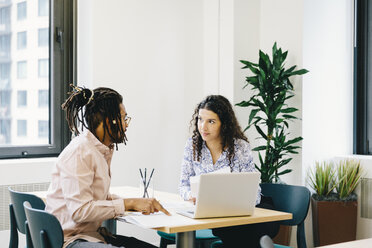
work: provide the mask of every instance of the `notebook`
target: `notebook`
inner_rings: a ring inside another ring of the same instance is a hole
[[[192,218],[203,218],[222,217],[239,216],[252,215],[254,211],[260,177],[260,173],[256,172],[242,172],[240,173],[212,173],[200,175],[199,186],[197,192],[196,202],[195,206],[183,209],[178,209],[176,213]]]

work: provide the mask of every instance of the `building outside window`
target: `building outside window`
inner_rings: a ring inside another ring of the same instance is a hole
[[[17,78],[20,79],[26,79],[27,77],[27,61],[20,61],[18,62],[17,63]]]
[[[25,1],[23,2],[21,2],[17,3],[17,19],[18,21],[23,20],[25,20],[27,17],[27,2]]]
[[[48,16],[49,12],[49,1],[47,0],[38,0],[38,15],[41,16]]]
[[[46,156],[57,156],[68,143],[70,138],[70,133],[61,108],[63,101],[68,97],[66,93],[70,90],[69,82],[75,82],[73,65],[74,65],[75,54],[72,43],[76,40],[74,32],[76,0],[36,0],[32,1],[22,0],[0,0],[0,159],[7,158],[41,157]],[[62,30],[62,35],[58,32],[55,30]],[[31,133],[26,130],[33,130]]]
[[[4,144],[5,143],[10,143],[11,141],[11,123],[10,119],[0,119],[0,143]]]
[[[0,89],[9,89],[10,87],[10,63],[0,63]]]
[[[41,47],[49,46],[49,29],[47,28],[40,28],[42,29],[38,29],[38,46]]]
[[[17,49],[19,50],[28,48],[27,47],[27,32],[25,31],[21,32],[18,32],[17,35]]]
[[[49,134],[49,121],[39,120],[38,123],[38,137],[41,138],[48,138]]]
[[[38,74],[39,78],[44,78],[48,77],[49,71],[49,60],[47,59],[39,59],[38,62]]]
[[[17,94],[17,99],[18,107],[26,107],[27,105],[27,91],[21,90],[23,91],[18,91]]]
[[[10,7],[6,6],[0,9],[0,24],[7,25],[10,23]]]
[[[8,34],[2,34],[4,35],[0,35],[0,58],[5,59],[9,57],[10,55],[10,41],[11,43],[10,35]]]
[[[17,120],[17,136],[21,137],[26,136],[27,136],[27,120]]]
[[[41,107],[48,107],[49,103],[49,94],[48,90],[39,90],[38,93],[38,106]]]

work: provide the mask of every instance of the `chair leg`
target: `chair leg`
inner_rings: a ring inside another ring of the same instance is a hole
[[[12,204],[9,205],[10,221],[10,237],[9,248],[18,248],[18,234],[17,225],[15,217],[14,209]]]
[[[26,219],[25,224],[25,229],[26,243],[26,247],[29,248],[34,248],[33,245],[30,232],[28,224],[28,222]]]
[[[162,237],[161,236],[160,245],[159,247],[161,248],[165,248],[169,245],[171,244],[175,244],[175,241],[169,240]]]

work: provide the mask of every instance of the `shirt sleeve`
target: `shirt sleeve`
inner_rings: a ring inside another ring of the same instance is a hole
[[[192,142],[191,137],[187,142],[184,151],[183,159],[181,169],[181,175],[180,180],[179,191],[181,196],[184,200],[188,200],[191,198],[190,179],[191,176],[195,176],[195,172],[193,166],[193,157]]]
[[[97,221],[102,221],[116,217],[116,216],[124,214],[125,208],[123,199],[118,198],[114,198],[111,200],[94,200],[93,193],[91,188],[94,178],[94,167],[95,165],[91,158],[87,157],[82,158],[83,154],[76,152],[71,157],[62,167],[61,178],[62,190],[68,211],[73,220],[77,223]]]
[[[236,145],[236,151],[238,167],[239,171],[244,172],[257,172],[257,170],[253,161],[252,151],[251,150],[250,145],[247,141],[239,140]],[[256,201],[256,205],[260,204],[261,198],[261,189],[259,185]]]

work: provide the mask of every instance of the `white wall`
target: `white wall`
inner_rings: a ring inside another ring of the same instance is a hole
[[[304,0],[303,29],[303,66],[310,71],[303,79],[303,91],[302,95],[303,115],[302,127],[304,140],[302,154],[303,177],[305,177],[309,167],[314,165],[314,161],[330,159],[335,156],[352,154],[353,114],[353,102],[352,98],[353,92],[352,65],[352,24],[353,8],[351,0],[315,0]],[[308,244],[313,245],[311,215],[309,214],[306,225]],[[358,235],[364,230],[358,229]]]
[[[113,175],[112,184],[117,185],[127,184],[137,186],[139,182],[139,168],[155,168],[154,180],[156,189],[177,192],[178,182],[184,144],[188,135],[188,128],[194,106],[203,96],[203,24],[203,3],[199,1],[172,1],[168,0],[156,1],[127,1],[112,0],[108,1],[79,1],[79,48],[79,83],[89,81],[89,86],[93,87],[106,86],[111,87],[122,93],[128,114],[132,119],[127,134],[129,141],[127,146],[121,145],[115,154],[112,164]],[[90,69],[80,70],[84,65],[91,65]],[[85,7],[92,9],[89,13],[85,12]],[[85,21],[86,13],[91,22]],[[89,44],[90,49],[86,49],[85,44]]]

